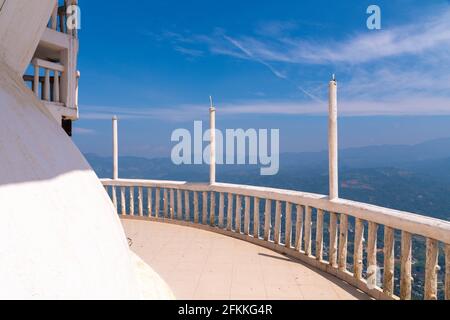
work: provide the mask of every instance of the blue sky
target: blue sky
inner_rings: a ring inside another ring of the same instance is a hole
[[[74,139],[82,151],[108,155],[111,151],[111,116],[117,114],[120,120],[120,154],[151,157],[168,156],[171,148],[170,135],[174,128],[193,128],[193,120],[208,120],[209,94],[214,96],[217,109],[217,127],[222,128],[280,128],[280,151],[313,151],[326,149],[327,83],[335,72],[339,84],[340,146],[344,148],[377,144],[415,143],[439,137],[450,137],[450,1],[405,1],[145,1],[130,1],[124,2],[81,1],[82,22],[79,68],[81,72],[80,93],[80,119],[75,125]],[[368,30],[366,26],[366,9],[372,3],[381,7],[382,30]]]

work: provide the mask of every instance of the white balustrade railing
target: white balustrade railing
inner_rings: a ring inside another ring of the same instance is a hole
[[[39,99],[49,102],[61,103],[65,99],[62,95],[62,89],[61,82],[62,74],[65,70],[64,66],[59,63],[56,63],[36,58],[32,60],[32,64],[34,73],[33,75],[25,75],[23,79],[27,82],[31,82],[32,89],[35,94]],[[43,76],[41,76],[41,70],[43,70]]]
[[[194,226],[225,234],[260,245],[291,256],[340,278],[377,299],[408,299],[420,297],[427,299],[450,298],[450,222],[410,213],[342,199],[331,200],[326,196],[308,193],[270,188],[218,183],[212,184],[146,180],[104,179],[103,183],[119,213],[123,216],[170,222]],[[442,270],[438,264],[445,265]],[[423,269],[420,262],[424,262]]]
[[[38,99],[43,100],[46,104],[55,105],[62,107],[69,107],[74,110],[78,110],[78,86],[80,74],[77,70],[75,80],[75,87],[73,91],[69,85],[70,77],[66,75],[66,67],[60,63],[56,63],[38,58],[34,58],[31,63],[33,74],[28,74],[23,76],[24,81],[29,84],[30,87]],[[73,104],[69,104],[72,100]]]

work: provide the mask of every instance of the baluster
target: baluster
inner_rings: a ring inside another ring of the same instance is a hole
[[[364,229],[364,225],[362,220],[356,217],[355,222],[355,229],[354,252],[354,266],[353,264],[354,270],[354,276],[357,280],[361,280],[362,276],[363,260],[363,245]]]
[[[296,239],[295,250],[297,251],[301,251],[302,249],[303,229],[303,219],[304,209],[302,205],[297,205],[296,208]]]
[[[59,19],[59,28],[61,33],[65,33],[65,14],[64,10],[60,10],[62,11],[58,11]]]
[[[134,216],[134,187],[129,187],[130,206],[130,215],[133,216]]]
[[[142,187],[138,187],[138,210],[139,216],[143,217],[143,192]]]
[[[270,238],[271,220],[271,200],[269,199],[265,199],[265,208],[264,235],[264,240],[268,241]]]
[[[58,9],[58,4],[56,4],[54,9],[52,13],[51,20],[51,29],[56,30],[57,30],[57,25]]]
[[[401,246],[401,269],[400,274],[401,278],[400,283],[400,298],[404,300],[411,300],[411,285],[412,277],[411,273],[412,255],[412,245],[411,238],[412,238],[411,234],[405,231],[402,231]]]
[[[275,206],[275,218],[274,237],[274,242],[275,244],[279,244],[280,240],[281,220],[281,202],[278,200],[277,199]]]
[[[39,98],[39,94],[40,76],[40,69],[38,64],[36,62],[34,65],[34,77],[33,86],[33,90],[37,98]]]
[[[305,230],[304,233],[305,253],[307,256],[311,256],[311,229],[312,225],[311,220],[311,207],[307,206],[305,208],[305,219],[304,226]]]
[[[43,94],[44,94],[43,99],[43,100],[48,101],[50,101],[50,70],[46,68],[45,69],[45,76]]]
[[[260,220],[260,214],[259,210],[260,200],[258,197],[255,197],[254,200],[254,225],[253,234],[254,238],[259,239]]]
[[[339,254],[338,252],[339,258],[338,267],[340,271],[346,271],[347,265],[347,257],[348,235],[348,216],[344,214],[340,214],[339,235]]]
[[[160,188],[157,187],[155,191],[155,217],[158,218],[159,218],[161,214],[160,211],[160,206],[161,202],[160,197]]]
[[[203,192],[202,195],[202,222],[203,224],[207,224],[207,209],[208,199],[207,192]]]
[[[244,234],[249,235],[250,229],[249,230],[250,224],[250,198],[251,197],[247,196],[245,198],[245,202],[244,221]]]
[[[338,243],[337,222],[337,214],[332,212],[330,212],[330,218],[329,233],[330,237],[329,242],[329,263],[333,268],[337,268],[337,249]]]
[[[317,208],[316,234],[316,258],[319,262],[323,260],[323,210]]]
[[[125,187],[120,187],[121,195],[121,213],[122,215],[126,215],[126,202],[125,191]]]
[[[60,101],[60,88],[59,71],[55,70],[54,73],[53,91],[53,101],[59,103]]]
[[[374,222],[369,222],[368,234],[367,255],[367,264],[368,262],[367,271],[367,285],[369,289],[373,289],[376,287],[377,283],[377,233],[378,225]]]
[[[445,264],[446,268],[445,273],[445,298],[446,300],[450,300],[450,244],[446,244],[445,247]]]
[[[148,217],[151,217],[152,215],[152,189],[153,188],[149,187],[147,189],[147,205]]]
[[[384,228],[384,267],[383,286],[383,290],[387,295],[392,296],[394,293],[394,234],[394,229],[386,226]]]
[[[190,204],[189,199],[190,201],[189,191],[187,190],[186,189],[184,197],[185,201],[185,220],[189,222],[190,220]]]
[[[227,230],[230,231],[232,230],[232,224],[233,206],[233,195],[230,193],[228,193],[227,213]]]
[[[170,214],[170,219],[174,219],[175,200],[175,196],[174,189],[170,189],[170,206],[169,210]]]
[[[223,228],[224,226],[224,195],[225,194],[221,193],[219,195],[219,228]]]
[[[198,224],[199,222],[199,213],[198,196],[198,192],[194,192],[193,196],[194,208],[194,223]]]
[[[117,200],[116,187],[114,186],[112,186],[112,198],[113,204],[116,210],[117,213]]]
[[[433,239],[427,238],[426,243],[426,256],[425,279],[425,291],[424,300],[437,300],[437,273],[439,269],[438,262],[438,242]]]
[[[291,203],[287,202],[286,203],[286,207],[285,226],[285,245],[287,248],[291,248],[292,226],[292,207]]]
[[[177,218],[180,220],[182,220],[183,209],[182,206],[182,191],[178,189],[177,190]]]
[[[210,195],[210,226],[215,226],[215,192],[211,192]]]
[[[168,218],[169,208],[168,196],[168,192],[166,188],[164,188],[163,193],[163,205],[164,217],[167,218]]]
[[[236,225],[236,231],[237,233],[241,233],[241,197],[240,195],[236,195],[236,219],[235,217]]]

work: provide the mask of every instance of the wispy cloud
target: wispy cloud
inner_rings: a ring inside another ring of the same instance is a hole
[[[243,52],[248,58],[257,62],[263,65],[269,69],[275,76],[281,79],[286,80],[298,88],[303,94],[319,103],[324,104],[324,102],[318,97],[312,93],[307,90],[302,86],[289,79],[286,75],[278,70],[269,63],[262,59],[254,56],[252,52],[246,48],[238,41],[228,36],[224,35],[224,38],[237,48]]]
[[[199,57],[204,55],[203,51],[195,49],[191,49],[180,46],[174,46],[174,50],[175,50],[183,54],[194,57]]]
[[[148,119],[152,119],[170,122],[180,122],[199,117],[208,117],[209,104],[207,102],[204,106],[196,105],[181,105],[174,107],[147,107],[121,106],[120,107],[114,106],[99,106],[85,105],[81,106],[80,111],[82,119],[87,120],[111,120],[113,116],[117,116],[125,120]]]
[[[250,59],[254,60],[259,63],[265,66],[277,77],[282,79],[286,79],[288,77],[281,72],[277,70],[271,65],[262,59],[254,56],[254,55],[251,51],[247,49],[238,41],[224,34],[224,38],[231,44],[241,51]]]
[[[273,21],[267,21],[259,23],[256,29],[256,32],[261,35],[266,36],[268,35],[273,36],[285,35],[285,34],[296,30],[299,26],[299,22],[290,20],[290,21],[271,20]]]
[[[340,116],[363,116],[386,115],[392,116],[409,115],[450,115],[450,98],[440,97],[432,98],[425,96],[418,96],[412,97],[405,96],[392,99],[365,100],[343,99],[338,101],[338,111]],[[84,113],[82,117],[86,120],[110,120],[114,114],[125,120],[151,119],[169,122],[182,122],[200,119],[208,119],[208,103],[204,105],[181,105],[170,108],[144,108],[122,107],[92,106],[82,106]],[[277,101],[256,100],[252,101],[240,101],[217,105],[217,117],[233,117],[241,115],[304,115],[325,116],[328,111],[327,107],[315,101],[308,102],[302,101]]]
[[[450,75],[447,70],[450,65],[450,5],[440,7],[432,15],[416,18],[411,23],[395,26],[386,27],[379,31],[365,31],[347,36],[338,40],[330,38],[320,38],[320,42],[294,36],[297,23],[290,21],[274,21],[259,25],[258,30],[251,34],[233,34],[217,28],[211,34],[201,35],[188,33],[184,34],[166,32],[163,36],[173,44],[175,50],[183,54],[197,57],[208,54],[227,56],[260,64],[269,70],[273,76],[289,83],[291,87],[300,91],[307,97],[306,101],[268,101],[246,101],[224,105],[222,112],[229,115],[246,113],[265,114],[318,114],[326,112],[326,83],[320,86],[320,91],[300,76],[307,67],[311,70],[329,70],[338,71],[340,112],[344,115],[359,115],[450,114]],[[178,119],[179,113],[188,117],[197,110],[203,112],[203,108],[192,106],[181,106],[172,111],[160,107],[154,115],[149,111],[145,116],[159,116],[159,110]]]
[[[334,40],[321,39],[320,42],[302,39],[288,35],[279,36],[281,28],[275,31],[269,31],[266,36],[259,37],[250,35],[235,37],[240,43],[244,43],[252,58],[259,59],[266,61],[299,64],[319,64],[342,63],[354,64],[370,62],[374,60],[408,54],[415,55],[442,47],[450,48],[450,7],[446,7],[439,14],[417,20],[410,24],[384,29],[377,32],[366,32],[354,35],[346,39]],[[219,39],[215,41],[210,41],[211,51],[237,56],[234,51]],[[272,36],[274,32],[278,36]]]
[[[92,129],[80,127],[75,127],[74,129],[73,127],[73,132],[80,135],[91,135],[96,133],[96,131]]]

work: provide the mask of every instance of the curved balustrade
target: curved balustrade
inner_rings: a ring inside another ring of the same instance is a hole
[[[340,278],[377,299],[408,299],[420,297],[427,299],[450,298],[450,222],[343,199],[329,200],[327,196],[279,189],[218,183],[213,184],[147,180],[103,179],[103,183],[119,213],[124,216],[170,222],[198,227],[228,235],[260,245],[301,260]],[[445,265],[445,269],[438,266]]]

